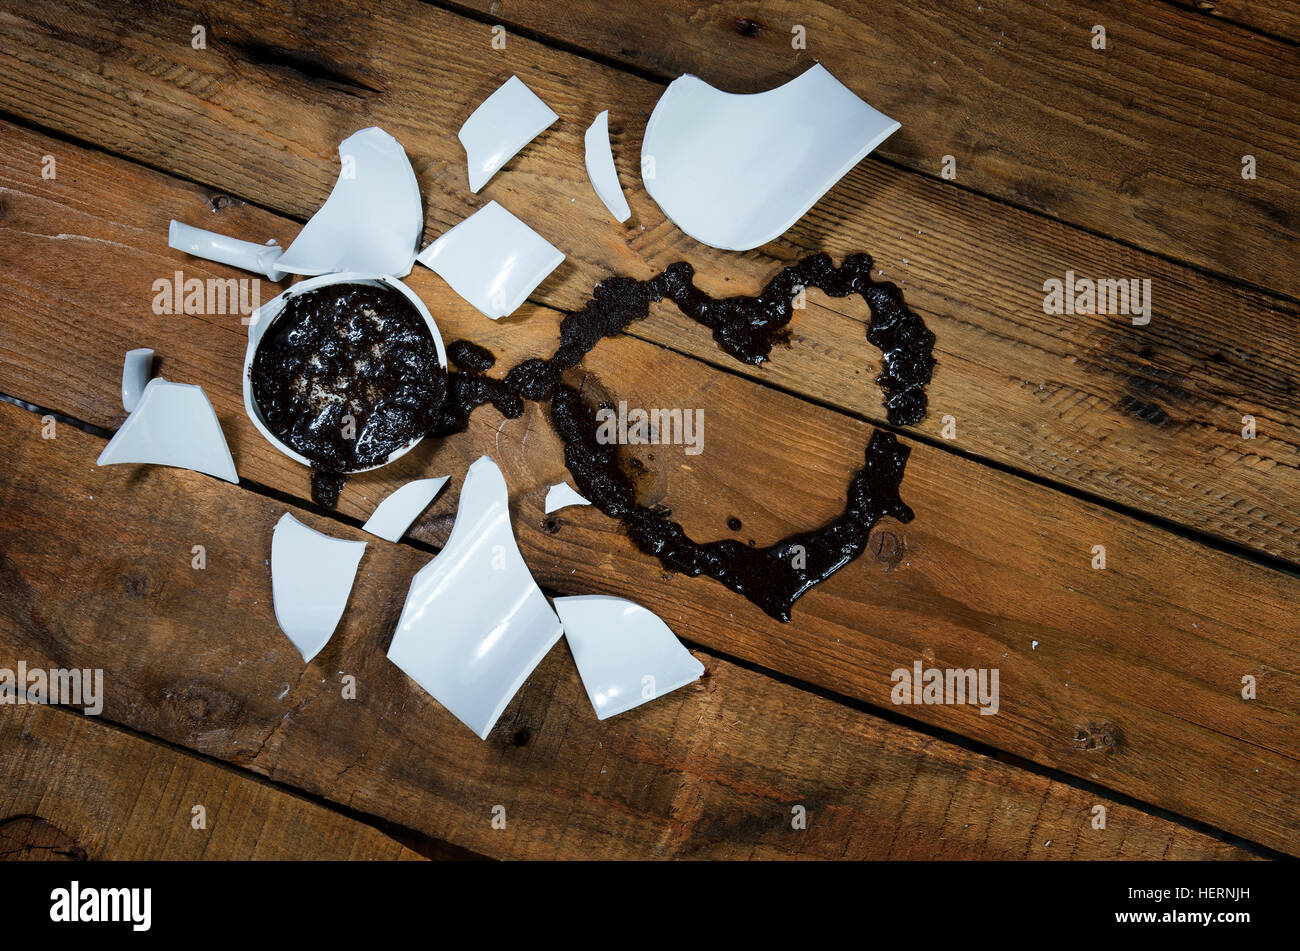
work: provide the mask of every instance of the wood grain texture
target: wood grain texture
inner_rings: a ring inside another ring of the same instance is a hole
[[[66,711],[31,705],[0,705],[0,860],[420,860],[420,856],[373,828],[253,778]],[[203,806],[205,828],[193,829],[194,806]],[[13,645],[8,646],[5,664],[13,670]]]
[[[464,435],[422,445],[394,465],[357,478],[343,492],[340,515],[362,521],[385,494],[407,479],[448,473],[454,481],[413,531],[423,541],[440,545],[451,527],[462,472],[481,453],[493,454],[507,475],[520,545],[538,577],[566,594],[605,591],[642,600],[691,641],[891,709],[890,673],[919,659],[939,667],[1000,667],[1005,700],[997,717],[946,706],[909,707],[907,714],[1281,849],[1300,852],[1297,643],[1294,624],[1300,581],[924,445],[915,444],[902,494],[918,515],[910,525],[881,524],[873,550],[797,603],[793,624],[783,626],[709,581],[666,574],[595,510],[572,510],[548,521],[541,509],[546,487],[566,477],[561,453],[543,411],[536,407],[512,422],[484,408]],[[149,283],[183,265],[186,274],[231,276],[234,271],[179,260],[165,246],[165,220],[205,216],[219,231],[287,236],[291,223],[237,202],[210,212],[210,192],[101,156],[65,147],[58,189],[7,184],[2,255],[11,281],[0,287],[0,390],[111,429],[124,418],[116,394],[122,352],[153,345],[165,377],[204,385],[223,423],[242,477],[303,499],[307,473],[272,450],[244,416],[238,376],[246,335],[237,315],[153,315]],[[635,405],[699,407],[707,411],[705,450],[699,457],[648,446],[640,489],[646,501],[666,503],[689,530],[704,539],[725,535],[727,517],[742,519],[740,538],[767,542],[835,515],[869,433],[869,425],[629,337],[603,342],[585,363],[588,380]],[[529,305],[514,319],[489,323],[422,269],[409,278],[450,339],[467,334],[498,351],[505,367],[553,348],[559,313]],[[7,154],[24,168],[49,142],[11,129]],[[118,469],[103,473],[113,494],[132,492],[142,474]],[[1241,678],[1249,673],[1268,686],[1254,702],[1239,699]],[[1109,568],[1094,572],[1089,566],[1094,544],[1108,547]]]
[[[407,146],[423,190],[429,237],[441,233],[488,198],[500,200],[568,254],[568,260],[538,290],[538,301],[577,308],[596,281],[616,272],[643,277],[683,257],[696,265],[702,286],[714,293],[757,290],[783,262],[815,249],[838,255],[866,249],[936,331],[939,366],[930,389],[932,414],[920,430],[936,439],[944,414],[957,419],[958,449],[1300,565],[1300,347],[1294,335],[1296,306],[880,162],[864,161],[780,241],[745,256],[710,250],[683,236],[635,184],[642,125],[661,91],[660,85],[512,36],[506,52],[491,50],[487,26],[421,4],[360,5],[317,18],[311,5],[212,6],[206,51],[188,45],[193,14],[171,7],[36,3],[0,14],[0,105],[71,135],[291,215],[306,217],[324,200],[336,177],[338,142],[361,126],[379,122]],[[883,416],[875,385],[879,355],[864,339],[865,310],[857,300],[829,301],[814,292],[793,325],[792,347],[762,369],[739,367],[670,309],[634,330],[640,336],[871,420]],[[524,77],[563,117],[472,198],[455,132],[478,103],[512,72]],[[1151,278],[1155,303],[1151,324],[1136,328],[1123,316],[1044,316],[1042,284],[1069,270],[1081,276]],[[627,227],[615,226],[585,180],[581,134],[591,116],[612,105],[615,152],[635,215]],[[868,44],[845,78],[864,83],[883,54]],[[36,180],[11,198],[65,195],[68,183]],[[7,172],[22,182],[38,175],[41,165],[25,157]],[[219,221],[205,207],[176,213],[197,225]],[[1154,186],[1144,177],[1132,182],[1132,206]],[[1245,415],[1257,419],[1257,439],[1240,438]],[[138,222],[140,212],[122,207],[114,215]],[[1284,215],[1275,226],[1295,238]],[[1237,215],[1233,235],[1251,219]],[[1007,145],[981,154],[1015,153]],[[235,234],[262,239],[253,227]]]
[[[104,717],[366,812],[491,856],[537,858],[688,857],[743,858],[1241,858],[1244,852],[1203,834],[872,717],[711,657],[703,680],[606,722],[596,720],[565,646],[556,645],[482,743],[384,657],[409,578],[430,556],[407,545],[391,545],[292,507],[295,516],[334,535],[370,541],[341,626],[316,660],[307,667],[274,623],[266,562],[273,525],[286,506],[234,486],[178,469],[92,466],[103,441],[66,426],[49,441],[33,433],[39,417],[0,403],[0,451],[10,463],[0,475],[0,585],[0,665],[104,667],[107,685]],[[195,542],[207,545],[206,568],[194,571],[189,550]],[[1093,806],[1107,807],[1106,829],[1092,829]],[[342,699],[342,676],[356,677],[356,699]],[[794,806],[807,809],[807,829],[791,828]],[[493,809],[504,806],[505,828],[493,828]]]
[[[1292,43],[1300,42],[1300,3],[1295,0],[1173,0],[1177,5],[1204,16],[1240,25],[1248,29],[1265,33]]]
[[[1168,256],[1295,297],[1300,295],[1293,259],[1300,219],[1300,162],[1289,144],[1300,136],[1300,50],[1291,44],[1229,28],[1161,2],[953,3],[946,0],[705,2],[680,0],[651,4],[612,4],[589,0],[557,6],[541,0],[452,4],[671,79],[688,72],[731,92],[756,92],[773,87],[819,62],[904,127],[878,149],[880,154],[930,176],[939,176],[943,155],[955,156],[961,185]],[[1261,170],[1255,182],[1241,179],[1241,157],[1253,153]],[[1295,6],[1284,2],[1275,12],[1283,30],[1294,26]],[[1092,48],[1093,28],[1106,28],[1106,50]],[[794,27],[803,26],[807,49],[794,49]]]

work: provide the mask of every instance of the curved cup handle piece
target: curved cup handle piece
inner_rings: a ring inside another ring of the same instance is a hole
[[[273,282],[280,281],[287,275],[274,266],[285,251],[277,245],[261,245],[197,228],[172,220],[169,227],[169,246],[195,256],[266,275]]]

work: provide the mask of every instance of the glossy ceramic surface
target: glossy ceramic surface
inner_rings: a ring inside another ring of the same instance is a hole
[[[612,596],[589,595],[555,598],[554,603],[585,688],[600,720],[606,719],[666,694],[700,678],[705,669],[657,615],[636,603]]]
[[[138,463],[170,466],[200,471],[237,484],[238,480],[233,460],[216,414],[201,387],[171,382],[156,377],[146,385],[137,405],[97,458],[97,465]]]
[[[721,92],[691,74],[675,79],[660,98],[647,124],[642,151],[642,174],[646,189],[663,210],[683,231],[705,244],[722,249],[748,251],[780,236],[852,167],[901,126],[863,101],[818,64],[784,85],[758,94],[740,95]]]
[[[271,574],[274,609],[279,626],[301,653],[305,662],[310,662],[328,642],[344,612],[366,543],[334,538],[313,530],[287,513],[276,524],[273,534],[271,556]]]
[[[456,522],[443,551],[414,577],[387,657],[476,734],[485,739],[513,695],[561,635],[561,623],[536,584],[516,545],[509,517],[509,503],[505,480],[493,461],[484,455],[469,468],[461,493]]]
[[[154,350],[146,348],[129,350],[125,356],[121,384],[121,396],[123,408],[129,413],[136,408],[152,375]]]
[[[495,320],[514,312],[532,292],[564,259],[564,255],[511,213],[493,201],[442,235],[418,256],[418,260],[439,274],[458,294],[486,316]]]
[[[596,194],[614,217],[621,223],[630,218],[630,209],[618,178],[609,139],[608,126],[608,111],[602,111],[585,133],[585,164],[589,179]]]
[[[477,193],[495,173],[530,141],[557,120],[557,115],[515,75],[508,80],[485,100],[462,125],[458,137],[466,151],[470,191]]]
[[[364,525],[362,530],[392,542],[398,541],[413,522],[433,500],[449,480],[449,477],[438,477],[408,482],[396,489],[381,502]]]

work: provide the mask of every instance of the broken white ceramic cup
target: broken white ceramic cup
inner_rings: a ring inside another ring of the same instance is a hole
[[[137,348],[129,351],[125,354],[121,385],[121,397],[124,410],[129,414],[136,408],[151,377],[154,351],[148,348]]]
[[[423,228],[423,213],[418,184],[406,153],[398,141],[376,126],[357,132],[339,144],[341,171],[330,196],[299,233],[287,251],[274,244],[259,245],[172,221],[169,230],[169,246],[197,256],[264,274],[272,281],[280,281],[288,273],[312,276],[344,271],[389,274],[402,277],[410,272]]]
[[[441,236],[419,254],[418,260],[441,276],[453,290],[487,317],[495,320],[514,312],[540,284],[564,259],[565,255],[494,200]]]
[[[621,223],[630,218],[630,209],[619,181],[610,143],[608,129],[608,110],[600,113],[585,133],[585,164],[589,179],[596,194],[614,217]]]
[[[557,120],[557,115],[516,76],[512,76],[474,111],[461,127],[458,137],[466,151],[470,191],[475,193],[507,162],[535,137]]]
[[[243,366],[243,391],[246,413],[258,431],[279,451],[303,465],[311,467],[311,461],[283,442],[272,432],[256,403],[252,390],[251,371],[258,344],[292,297],[314,289],[335,284],[356,283],[393,289],[402,294],[415,308],[430,331],[441,367],[447,367],[446,350],[437,325],[424,303],[404,282],[388,274],[345,272],[324,275],[299,282],[255,310],[249,320],[249,338]],[[424,437],[420,434],[376,465],[351,471],[358,472],[370,471],[395,460],[406,454]]]
[[[680,642],[664,622],[651,611],[631,601],[602,594],[555,598],[554,603],[585,688],[600,720],[619,714],[695,681],[703,675],[704,667]]]
[[[362,530],[391,542],[398,541],[416,518],[433,500],[449,480],[449,476],[410,481],[392,492],[381,502],[364,525]]]
[[[716,248],[742,251],[757,247],[783,234],[844,174],[901,126],[866,103],[818,64],[784,85],[762,93],[744,95],[721,92],[693,75],[683,75],[667,87],[648,121],[642,147],[642,175],[646,189],[669,218],[693,238]]]
[[[335,538],[310,529],[287,512],[276,524],[273,534],[271,556],[271,574],[274,612],[279,626],[309,663],[328,642],[344,612],[366,543]]]
[[[312,217],[277,263],[278,268],[299,275],[318,275],[342,271],[379,273],[403,277],[410,272],[423,230],[423,210],[418,184],[409,160],[400,142],[376,126],[357,132],[339,144],[341,171],[327,202]]]
[[[265,275],[270,280],[276,282],[283,280],[286,275],[276,264],[285,252],[278,244],[272,241],[262,245],[194,227],[172,219],[169,225],[168,243],[170,247],[207,260],[214,261]]]
[[[194,470],[236,483],[238,479],[233,460],[216,414],[200,386],[168,382],[162,378],[154,378],[147,383],[137,404],[121,427],[104,448],[97,460],[99,466],[129,463],[164,465]]]
[[[591,504],[588,500],[583,497],[567,483],[559,483],[549,487],[544,503],[544,510],[546,514],[550,514],[560,509],[574,505],[587,506]]]
[[[470,466],[462,488],[457,516],[450,537],[440,554],[415,574],[387,657],[476,734],[484,740],[515,693],[561,635],[561,623],[536,584],[517,547],[510,521],[507,487],[499,468],[485,455]]]

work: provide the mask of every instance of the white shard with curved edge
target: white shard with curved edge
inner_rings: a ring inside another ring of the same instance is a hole
[[[441,276],[458,294],[486,316],[495,320],[514,312],[542,281],[564,260],[564,254],[496,202],[492,201],[442,235],[419,254],[418,260]]]
[[[146,385],[137,405],[97,459],[99,466],[128,463],[154,464],[184,468],[206,473],[237,484],[238,479],[233,460],[215,412],[200,386],[174,383],[156,377]]]
[[[642,174],[646,189],[663,210],[684,232],[707,245],[727,250],[748,251],[778,237],[793,224],[838,180],[901,125],[868,105],[818,64],[780,87],[751,95],[730,94],[716,89],[692,75],[684,75],[670,84],[659,100],[647,124],[642,151]]]
[[[391,542],[398,541],[416,518],[433,500],[449,480],[449,477],[437,477],[408,482],[392,492],[378,506],[364,525],[362,530]]]
[[[614,217],[621,223],[630,218],[630,209],[618,178],[608,134],[608,110],[600,113],[585,133],[585,164],[589,179],[596,194]]]
[[[309,276],[345,271],[368,272],[402,277],[410,272],[423,228],[422,204],[417,181],[408,158],[400,142],[376,126],[357,131],[338,146],[342,169],[327,202],[314,214],[284,254],[275,261],[275,266],[290,273]]]
[[[664,622],[651,611],[631,601],[603,595],[555,598],[554,603],[585,688],[600,720],[611,717],[691,683],[703,675],[704,667],[680,642]]]
[[[154,351],[148,348],[138,348],[127,352],[124,359],[121,387],[122,406],[129,415],[136,408],[151,377]]]
[[[507,487],[499,468],[485,455],[469,467],[461,493],[456,521],[443,552],[415,574],[387,657],[484,740],[514,694],[562,634],[560,622],[536,584],[517,547],[510,522]]]
[[[273,534],[271,557],[273,605],[278,624],[308,663],[320,652],[332,635],[344,611],[366,543],[335,538],[313,530],[286,513],[276,524]]]
[[[458,137],[466,151],[470,190],[475,193],[507,162],[535,137],[556,121],[558,115],[516,76],[512,76],[472,113],[459,130]]]
[[[563,508],[576,505],[590,505],[591,503],[566,483],[557,483],[548,489],[544,504],[545,513],[549,514]]]

